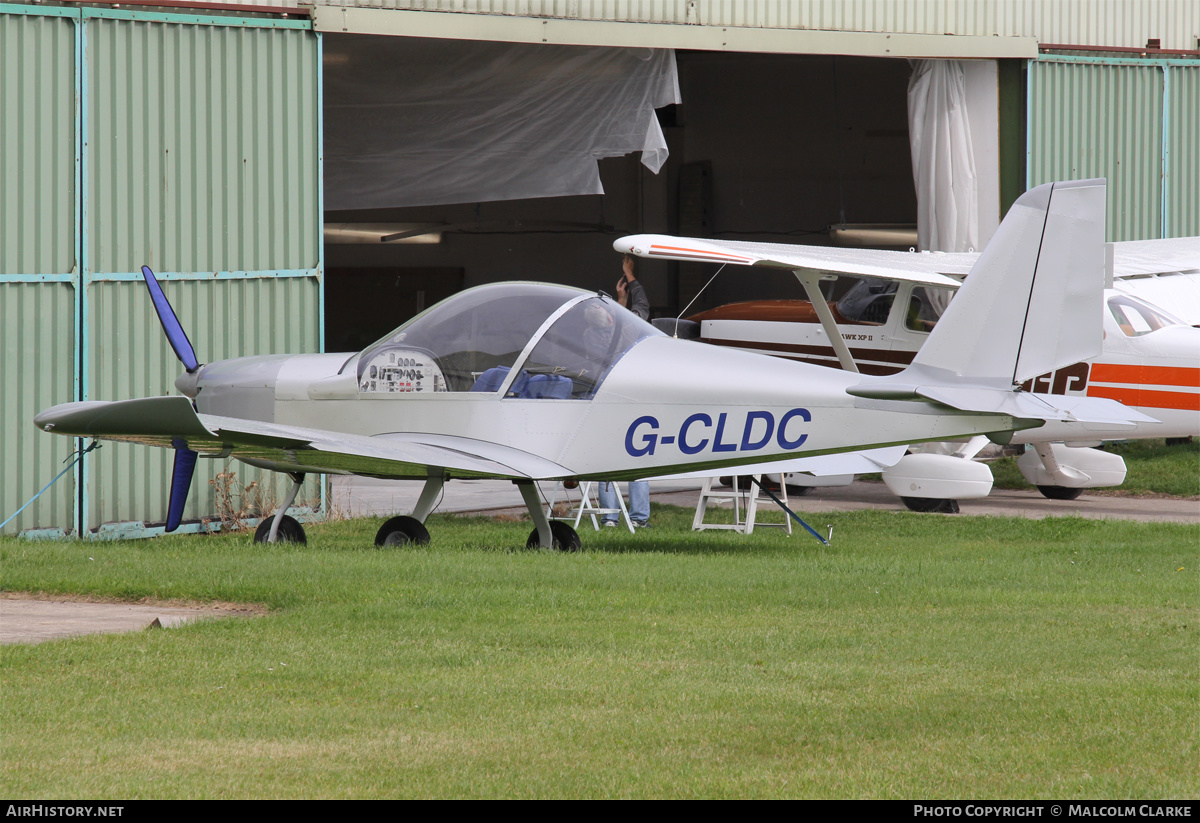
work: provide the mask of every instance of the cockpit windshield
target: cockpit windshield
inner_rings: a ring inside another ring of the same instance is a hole
[[[364,351],[358,361],[358,381],[361,392],[463,392],[472,390],[486,371],[511,368],[534,334],[559,307],[586,292],[569,287],[532,283],[500,283],[477,287],[454,295],[419,314]]]
[[[577,303],[556,320],[537,343],[522,366],[521,371],[506,396],[546,397],[590,399],[611,367],[638,341],[647,337],[664,335],[651,325],[609,298],[597,296]]]

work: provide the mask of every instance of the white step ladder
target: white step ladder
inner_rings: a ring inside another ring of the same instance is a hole
[[[618,508],[604,508],[600,506],[598,496],[600,482],[587,481],[579,484],[580,499],[574,510],[574,520],[573,527],[577,530],[584,514],[590,516],[594,530],[600,530],[596,515],[614,514],[619,513],[632,534],[635,530],[630,519],[624,497],[617,488]],[[551,497],[547,512],[547,518],[553,518],[553,508],[561,491],[568,505],[572,505],[569,492],[559,480]],[[569,519],[570,513],[566,518],[555,519]]]
[[[751,534],[756,526],[785,528],[788,534],[792,533],[791,519],[785,510],[781,510],[784,516],[782,522],[760,522],[756,523],[759,503],[764,501],[775,502],[756,484],[750,483],[751,489],[739,490],[739,477],[735,474],[732,478],[733,486],[728,490],[713,490],[714,478],[706,478],[702,487],[693,522],[693,530],[722,529],[733,530],[743,534]],[[733,524],[721,523],[705,523],[704,518],[709,501],[724,501],[733,500],[734,520]],[[785,507],[788,503],[787,490],[782,475],[776,475],[780,480],[778,497]],[[745,504],[745,518],[742,517],[742,504]],[[760,479],[764,481],[767,475],[763,475]]]

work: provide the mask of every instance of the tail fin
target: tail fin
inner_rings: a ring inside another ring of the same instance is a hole
[[[1005,414],[1024,419],[1083,421],[1121,426],[1153,419],[1113,402],[1091,397],[1048,396],[1014,391],[1025,380],[1100,354],[1103,340],[1102,320],[1105,267],[1105,180],[1089,180],[1047,184],[1030,190],[1017,200],[909,368],[898,374],[848,387],[850,395],[880,399],[926,399],[963,411]]]
[[[1102,307],[1105,270],[1105,180],[1099,179],[1046,184],[1029,190],[1016,201],[912,364],[921,370],[966,378],[972,383],[1008,389],[1038,375],[1099,355],[1102,345]]]

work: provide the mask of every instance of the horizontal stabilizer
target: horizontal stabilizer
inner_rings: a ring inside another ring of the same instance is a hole
[[[1113,400],[1094,397],[1043,394],[1005,390],[983,386],[912,383],[908,380],[885,380],[848,387],[847,392],[853,396],[883,400],[928,400],[965,412],[1000,414],[1022,419],[1052,420],[1124,428],[1140,423],[1155,423],[1159,421]]]

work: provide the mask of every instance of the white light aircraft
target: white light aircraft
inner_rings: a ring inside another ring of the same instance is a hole
[[[167,531],[178,526],[197,456],[227,456],[293,477],[290,495],[277,514],[260,525],[256,541],[305,540],[301,525],[285,514],[307,472],[425,480],[414,512],[387,520],[377,535],[378,546],[428,541],[424,521],[449,478],[510,478],[519,486],[535,526],[526,545],[574,549],[580,538],[564,522],[547,520],[534,483],[542,479],[618,480],[754,464],[976,435],[1006,438],[1008,432],[1062,419],[1110,424],[1143,418],[1114,401],[1018,391],[1022,381],[1093,355],[1101,344],[1096,316],[1103,273],[1104,181],[1082,181],[1045,185],[1020,197],[924,349],[906,371],[891,377],[865,376],[671,339],[603,295],[547,284],[503,283],[466,290],[425,311],[361,353],[250,357],[202,365],[149,269],[143,271],[168,338],[186,369],[175,384],[184,396],[60,404],[35,416],[38,428],[57,434],[137,442],[176,450]]]
[[[693,330],[703,342],[876,375],[891,375],[905,368],[924,344],[936,345],[932,332],[962,276],[970,272],[980,255],[855,250],[642,235],[621,241],[648,257],[794,269],[810,300],[759,300],[726,305],[692,316]],[[1111,397],[1152,417],[1156,422],[1108,427],[1094,422],[1056,421],[1014,433],[1012,441],[1032,446],[1017,462],[1025,477],[1051,499],[1075,499],[1085,488],[1120,485],[1126,469],[1121,457],[1086,447],[1115,439],[1200,436],[1200,332],[1137,295],[1173,296],[1169,304],[1193,315],[1200,287],[1200,237],[1109,244],[1106,268],[1114,287],[1103,290],[1103,350],[1097,354],[1023,380],[1024,390],[1067,396]],[[980,436],[961,443],[924,443],[881,473],[890,488],[913,510],[957,511],[957,500],[984,497],[991,491],[992,477],[985,464],[970,462],[988,441]],[[800,488],[848,483],[853,475],[790,478]],[[1055,314],[1043,311],[1030,316],[1052,329],[1059,324]],[[994,310],[984,304],[976,315],[982,323]],[[985,331],[976,344],[988,345]]]

